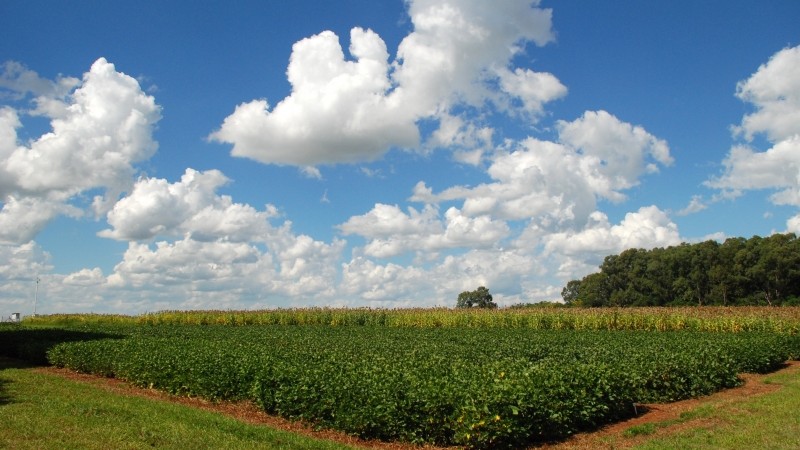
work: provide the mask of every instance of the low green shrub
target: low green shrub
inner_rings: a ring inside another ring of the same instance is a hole
[[[557,439],[634,414],[634,403],[670,401],[707,394],[739,383],[737,373],[768,371],[787,359],[798,343],[796,337],[764,333],[654,332],[632,331],[542,331],[520,328],[414,328],[302,326],[168,326],[141,326],[127,331],[129,338],[59,343],[49,352],[51,364],[121,378],[138,385],[160,389],[176,394],[219,400],[251,400],[268,412],[367,438],[480,448],[515,448],[537,442]]]

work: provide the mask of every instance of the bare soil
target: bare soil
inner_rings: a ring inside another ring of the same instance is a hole
[[[540,445],[534,448],[553,450],[594,449],[619,449],[630,448],[654,436],[672,433],[686,428],[711,427],[720,424],[722,419],[703,417],[682,420],[681,414],[712,403],[715,407],[732,404],[744,398],[760,395],[780,389],[780,385],[763,383],[766,375],[745,374],[740,377],[745,381],[742,386],[722,391],[705,397],[665,404],[652,404],[642,405],[645,412],[636,417],[609,425],[593,432],[581,433],[561,442]],[[366,449],[416,450],[423,449],[435,450],[441,448],[430,446],[421,447],[408,444],[365,440],[339,432],[315,429],[306,424],[268,415],[249,402],[210,402],[202,399],[176,396],[155,390],[135,387],[121,380],[77,373],[69,370],[52,367],[43,367],[34,370],[94,385],[120,395],[142,397],[180,404],[220,413],[248,423],[259,424],[320,439],[328,440]],[[653,434],[628,437],[623,433],[632,427],[650,424],[659,424]],[[781,371],[800,372],[800,360],[788,363]]]

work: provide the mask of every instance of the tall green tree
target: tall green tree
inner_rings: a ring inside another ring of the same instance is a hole
[[[581,280],[570,280],[567,284],[562,290],[561,294],[565,304],[569,306],[580,306],[579,296],[580,294]]]
[[[693,292],[693,296],[698,306],[701,306],[707,303],[707,298],[711,290],[710,273],[717,262],[719,244],[715,241],[710,240],[690,246],[691,259],[689,263],[690,270],[688,278],[689,278]]]
[[[765,301],[770,305],[782,302],[789,292],[789,288],[793,282],[792,277],[797,275],[800,258],[797,253],[797,245],[793,245],[797,237],[793,234],[775,234],[763,240],[758,252],[758,258],[752,270],[756,275],[760,289],[763,293]]]
[[[580,284],[578,299],[579,303],[583,306],[591,307],[610,306],[611,291],[609,287],[608,276],[602,272],[587,275]]]
[[[493,298],[486,287],[481,286],[474,291],[465,291],[459,294],[456,306],[458,308],[470,308],[474,307],[481,308],[488,308],[492,309],[497,308],[497,304],[493,302]]]

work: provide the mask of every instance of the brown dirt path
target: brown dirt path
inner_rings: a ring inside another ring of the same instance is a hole
[[[578,434],[562,442],[538,446],[533,448],[553,450],[598,449],[617,449],[630,448],[654,436],[676,431],[687,427],[713,426],[716,419],[700,418],[682,420],[680,415],[703,405],[712,404],[716,406],[732,404],[744,398],[759,395],[777,390],[781,386],[762,382],[767,375],[743,374],[742,378],[746,382],[741,386],[700,398],[665,404],[655,404],[643,405],[647,412],[634,418],[609,425],[596,431]],[[175,396],[151,389],[138,388],[120,380],[87,375],[53,367],[42,367],[34,370],[92,384],[120,395],[136,396],[177,403],[210,411],[218,412],[248,423],[259,424],[320,439],[330,440],[356,447],[371,449],[402,450],[423,449],[434,450],[439,448],[430,446],[420,447],[407,444],[362,440],[343,433],[327,430],[316,430],[304,424],[269,415],[247,402],[211,402],[201,399]],[[659,426],[655,434],[627,438],[623,433],[631,427],[647,424],[662,424],[672,421],[671,425]],[[800,361],[789,362],[782,371],[800,372]]]

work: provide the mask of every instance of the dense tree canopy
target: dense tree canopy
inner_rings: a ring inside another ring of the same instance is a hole
[[[695,244],[682,244],[678,246],[650,250],[630,249],[619,254],[606,257],[598,272],[588,275],[582,279],[570,281],[562,291],[562,296],[566,304],[578,306],[657,306],[690,305],[773,305],[800,304],[800,241],[794,233],[773,235],[768,237],[730,238],[721,244],[711,240]]]
[[[493,298],[486,287],[480,286],[476,291],[465,291],[458,295],[456,308],[470,308],[474,307],[483,308],[497,308],[497,304],[493,302]]]

